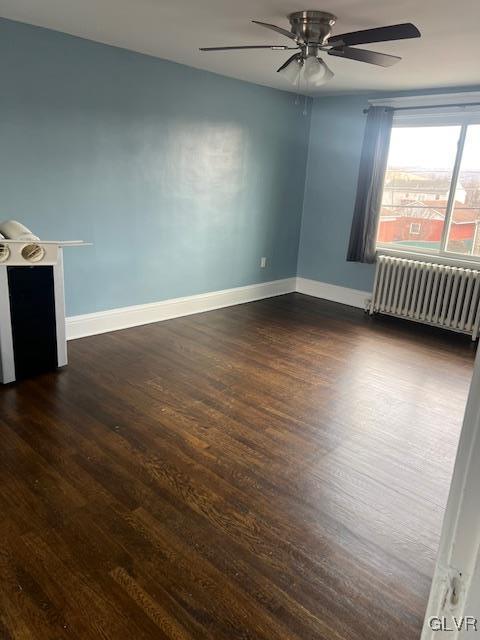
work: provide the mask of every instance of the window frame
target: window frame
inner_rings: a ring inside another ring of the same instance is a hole
[[[401,108],[395,111],[393,119],[392,128],[440,126],[459,126],[460,130],[447,203],[444,225],[439,250],[422,248],[419,252],[409,247],[403,248],[389,244],[376,243],[376,254],[389,255],[414,259],[432,260],[433,257],[436,262],[474,268],[480,268],[480,256],[469,255],[446,250],[451,223],[451,219],[454,208],[456,188],[458,183],[468,127],[470,125],[480,124],[480,106],[470,107],[438,107],[430,106],[426,108]],[[376,234],[378,237],[379,215]]]

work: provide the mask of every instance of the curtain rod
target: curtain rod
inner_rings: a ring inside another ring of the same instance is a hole
[[[410,106],[398,107],[392,107],[388,105],[371,105],[367,108],[363,110],[364,114],[368,113],[371,107],[376,106],[385,107],[385,109],[392,109],[395,111],[411,110],[443,108],[448,107],[459,107],[480,106],[480,102],[473,102],[469,103],[456,103],[433,105]]]

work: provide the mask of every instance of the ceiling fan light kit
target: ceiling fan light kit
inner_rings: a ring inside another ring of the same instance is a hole
[[[323,52],[330,55],[383,67],[388,67],[400,61],[400,57],[353,47],[358,45],[421,37],[419,30],[411,22],[335,35],[330,34],[337,20],[336,16],[328,12],[308,10],[289,13],[290,31],[276,25],[253,20],[252,22],[289,38],[295,46],[279,45],[247,45],[220,47],[208,47],[199,49],[204,51],[245,50],[249,49],[292,50],[297,51],[277,69],[277,72],[299,87],[304,83],[307,91],[320,86],[331,80],[335,76],[320,56]]]
[[[287,64],[283,65],[278,69],[278,73],[288,80],[291,84],[295,85],[298,79],[301,72],[303,62],[299,55],[294,55],[293,59],[289,59]]]
[[[318,87],[323,85],[330,81],[334,76],[334,74],[323,60],[317,57],[307,57],[303,64],[303,77],[307,87]]]
[[[293,61],[288,61],[288,64],[282,66],[278,72],[292,84],[299,87],[314,88],[319,87],[325,84],[334,77],[333,73],[322,59],[311,56],[303,60],[300,56],[296,56]]]

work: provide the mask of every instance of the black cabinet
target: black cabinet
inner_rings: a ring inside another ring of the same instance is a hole
[[[48,371],[56,369],[58,365],[54,281],[54,266],[49,266],[7,266],[14,363],[16,380]]]

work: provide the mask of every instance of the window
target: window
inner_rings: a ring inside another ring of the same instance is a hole
[[[412,255],[429,253],[461,259],[480,260],[480,117],[472,115],[468,116],[451,114],[444,117],[436,113],[406,116],[399,115],[395,120],[392,132],[377,235],[377,249],[387,248],[405,251]]]

